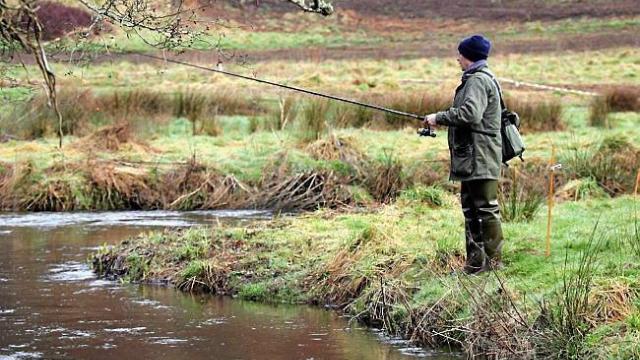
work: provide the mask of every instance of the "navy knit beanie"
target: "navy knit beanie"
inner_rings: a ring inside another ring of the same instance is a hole
[[[458,47],[458,51],[466,58],[474,62],[481,60],[487,59],[491,48],[491,43],[488,39],[481,35],[473,35],[462,40]]]

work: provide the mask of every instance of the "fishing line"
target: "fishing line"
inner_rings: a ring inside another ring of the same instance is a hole
[[[239,74],[182,61],[148,54],[137,53],[136,55],[162,61],[222,74],[229,76],[265,84],[324,98],[330,99],[376,110],[423,121],[425,116],[419,115],[387,108],[380,106],[359,102],[354,100],[333,95],[325,94],[293,86],[278,83],[271,81]],[[430,136],[435,137],[435,133],[428,127],[418,133],[423,136]],[[497,135],[486,131],[470,129],[474,132],[494,137]]]

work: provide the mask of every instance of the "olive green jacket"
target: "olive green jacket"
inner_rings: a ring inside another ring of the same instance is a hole
[[[462,83],[456,90],[453,106],[448,110],[437,113],[436,118],[436,124],[448,126],[448,143],[451,157],[450,180],[457,181],[465,181],[485,179],[499,179],[502,160],[502,146],[500,133],[501,111],[499,91],[491,77],[479,70],[489,72],[488,67],[484,66],[476,70],[463,75]],[[478,130],[497,134],[494,137],[471,131]]]

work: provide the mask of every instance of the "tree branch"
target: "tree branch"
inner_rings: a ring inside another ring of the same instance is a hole
[[[324,0],[285,0],[291,3],[296,5],[304,11],[309,12],[318,13],[324,16],[330,15],[334,12],[334,8],[328,1]]]

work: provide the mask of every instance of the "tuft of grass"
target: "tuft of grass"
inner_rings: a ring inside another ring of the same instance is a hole
[[[589,116],[588,121],[591,126],[609,128],[608,116],[611,111],[610,106],[607,101],[606,97],[602,96],[597,96],[592,99],[590,104],[589,111]]]
[[[294,96],[287,96],[285,97],[280,97],[278,100],[278,111],[273,113],[270,117],[267,122],[267,130],[282,130],[291,125],[294,124],[298,115],[298,107],[299,99]]]
[[[595,179],[591,177],[579,179],[570,181],[559,190],[559,197],[576,201],[599,198],[608,197],[608,195]]]
[[[625,238],[627,243],[629,247],[636,256],[636,257],[640,258],[640,220],[638,216],[637,209],[635,209],[634,218],[633,229],[626,234]]]
[[[585,355],[585,341],[589,333],[594,329],[587,319],[590,312],[590,296],[593,286],[593,281],[598,265],[597,257],[600,242],[596,236],[597,225],[596,224],[585,247],[581,250],[575,263],[569,259],[569,251],[566,252],[561,286],[550,300],[541,303],[540,315],[537,321],[541,329],[536,339],[538,343],[538,350],[542,355],[572,359],[581,358]]]
[[[504,180],[500,184],[498,194],[498,199],[502,219],[506,222],[530,221],[534,218],[544,201],[544,193],[540,189],[542,184],[532,184],[530,181],[536,177],[527,178],[517,169],[507,169]]]
[[[381,158],[371,164],[370,168],[367,172],[367,177],[365,181],[368,189],[375,199],[383,203],[388,203],[394,200],[404,185],[404,179],[403,166],[399,159],[391,153],[385,151]]]
[[[307,102],[303,109],[299,123],[299,139],[304,143],[306,143],[318,140],[326,133],[329,127],[327,122],[329,118],[329,114],[331,103],[326,100],[312,100]]]
[[[126,257],[127,271],[126,275],[124,280],[128,282],[136,282],[145,280],[149,269],[149,259],[136,252],[132,252]]]
[[[153,115],[170,112],[171,106],[171,99],[168,95],[147,89],[135,88],[127,91],[114,91],[113,93],[98,97],[96,101],[97,108],[110,114],[114,119],[119,120],[125,119],[137,115]]]
[[[266,301],[269,297],[269,291],[267,287],[264,283],[250,283],[242,286],[238,292],[238,295],[241,299],[253,301]]]
[[[437,207],[443,206],[445,203],[446,193],[441,187],[437,186],[431,186],[427,187],[425,186],[419,185],[402,191],[399,196],[397,201],[413,202],[417,202],[426,204],[430,206]]]
[[[50,106],[46,97],[42,95],[35,95],[28,100],[15,105],[7,116],[0,119],[0,131],[24,139],[34,139],[54,134],[57,130],[57,117]],[[96,106],[96,101],[90,90],[63,88],[58,94],[58,106],[63,119],[63,132],[67,135],[79,135],[87,126],[88,120],[93,117],[93,112]]]
[[[186,261],[190,262],[203,257],[207,254],[211,246],[211,240],[204,228],[192,228],[185,232],[183,238],[184,240],[179,247],[174,250],[173,257],[178,261]]]
[[[174,116],[179,117],[185,117],[192,123],[192,135],[198,135],[197,123],[209,107],[208,99],[202,94],[189,89],[188,90],[179,92],[176,93],[176,100]]]

